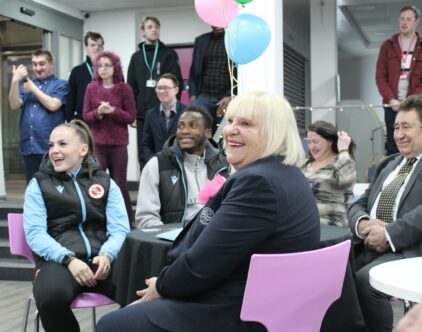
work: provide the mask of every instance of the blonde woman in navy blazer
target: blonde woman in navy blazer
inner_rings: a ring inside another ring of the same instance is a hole
[[[132,305],[102,317],[96,331],[143,331],[208,332],[265,331],[264,327],[257,323],[240,321],[240,311],[251,254],[257,253],[276,253],[295,252],[315,249],[319,247],[320,229],[319,216],[314,198],[306,179],[299,168],[303,164],[304,154],[292,109],[285,99],[277,95],[261,92],[255,92],[233,99],[227,110],[228,125],[223,129],[228,161],[236,171],[225,183],[217,194],[210,198],[197,217],[188,224],[176,240],[169,254],[170,264],[161,271],[158,277],[146,280],[147,288],[137,292],[141,298]]]

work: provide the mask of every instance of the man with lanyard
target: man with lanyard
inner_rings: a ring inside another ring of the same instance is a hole
[[[142,135],[143,127],[146,111],[160,104],[155,91],[156,82],[160,76],[166,73],[172,73],[181,83],[182,80],[177,53],[173,50],[167,47],[159,40],[160,30],[160,21],[155,17],[147,17],[142,20],[141,27],[141,33],[145,41],[138,45],[139,49],[132,55],[128,69],[127,82],[132,88],[135,96],[137,111],[137,119],[136,124],[137,130],[138,158],[141,169],[143,168],[142,147]]]
[[[52,54],[47,50],[37,50],[32,55],[32,68],[35,79],[30,78],[27,68],[24,65],[12,66],[12,77],[9,95],[9,102],[12,109],[22,109],[20,124],[20,152],[23,159],[24,168],[27,184],[39,169],[43,155],[49,151],[49,137],[52,130],[58,125],[64,122],[64,105],[68,91],[68,85],[67,81],[57,78],[54,74],[54,64]]]
[[[380,50],[377,62],[376,71],[376,83],[379,91],[383,99],[383,104],[389,105],[384,108],[385,123],[387,134],[386,155],[394,154],[398,152],[394,139],[394,123],[400,102],[408,96],[422,93],[422,84],[420,83],[422,78],[422,37],[420,33],[416,32],[416,28],[419,23],[420,13],[419,9],[412,5],[403,7],[400,11],[400,32],[394,35],[383,43]]]
[[[84,38],[85,50],[87,55],[85,62],[73,68],[69,77],[68,84],[69,82],[69,92],[66,105],[66,121],[70,122],[73,118],[82,119],[83,105],[84,98],[87,85],[94,79],[93,70],[92,66],[96,56],[104,50],[104,41],[102,36],[99,33],[88,31]]]

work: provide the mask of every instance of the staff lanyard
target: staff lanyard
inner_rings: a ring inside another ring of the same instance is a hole
[[[400,44],[402,55],[402,64],[404,67],[407,63],[407,59],[411,49],[415,36],[415,34],[414,33],[410,41],[406,54],[404,54],[404,50],[402,36],[400,33],[400,40],[399,38]],[[402,69],[404,69],[403,67]]]
[[[150,79],[152,79],[152,75],[153,69],[155,65],[156,59],[158,52],[159,46],[159,42],[157,41],[155,45],[155,49],[151,66],[149,64],[147,59],[145,47],[145,43],[142,45],[143,49],[144,60],[146,65],[149,70],[150,74]]]
[[[85,62],[85,64],[90,74],[92,80],[94,80],[94,77],[91,66],[87,63],[89,62]]]

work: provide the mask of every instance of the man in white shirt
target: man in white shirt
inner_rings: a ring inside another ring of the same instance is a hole
[[[400,104],[394,126],[394,138],[400,153],[390,156],[383,160],[377,169],[375,178],[363,196],[351,206],[348,212],[348,217],[351,229],[356,238],[363,246],[361,253],[356,257],[356,285],[362,312],[364,316],[367,330],[371,332],[384,331],[392,331],[393,325],[393,313],[387,296],[371,287],[369,283],[369,270],[373,267],[385,262],[422,255],[422,163],[420,159],[422,155],[422,96],[411,96]],[[395,195],[386,200],[387,193],[397,181],[398,176],[403,179],[396,187]],[[403,170],[410,161],[411,165],[404,173]]]

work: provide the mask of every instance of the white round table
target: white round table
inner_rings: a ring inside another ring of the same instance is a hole
[[[401,299],[419,303],[422,303],[422,257],[415,258],[410,258],[384,263],[374,267],[369,272],[371,286],[384,293]]]

